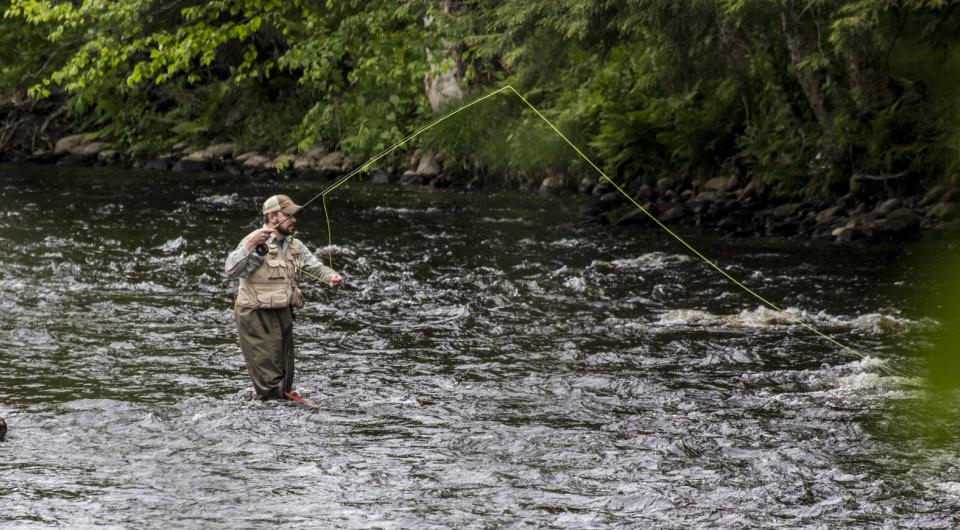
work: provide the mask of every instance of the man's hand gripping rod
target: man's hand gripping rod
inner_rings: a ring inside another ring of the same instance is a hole
[[[275,236],[271,236],[267,243],[261,243],[255,246],[254,251],[257,255],[261,256],[265,256],[268,252],[267,244],[275,239]],[[290,217],[296,214],[291,214],[293,215],[288,215],[272,226],[269,226],[270,230],[274,231],[281,225]],[[296,213],[302,211],[306,204],[309,204],[309,200],[304,206],[299,209]]]

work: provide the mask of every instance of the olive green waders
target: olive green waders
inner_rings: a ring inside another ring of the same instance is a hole
[[[234,312],[239,335],[239,341],[246,365],[258,397],[263,400],[283,398],[283,392],[292,392],[294,373],[294,354],[292,328],[293,315],[290,307],[274,309],[258,309],[238,306]]]

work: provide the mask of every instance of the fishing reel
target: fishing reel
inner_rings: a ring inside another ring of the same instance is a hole
[[[261,243],[255,246],[254,251],[257,255],[262,257],[266,255],[269,251],[268,244],[276,240],[276,236],[271,236],[265,243]]]
[[[258,256],[265,256],[268,252],[268,248],[265,243],[261,243],[255,246],[254,251]],[[256,229],[261,227],[260,223],[260,219],[258,218],[251,223],[251,226]]]

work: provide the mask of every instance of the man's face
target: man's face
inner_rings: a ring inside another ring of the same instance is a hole
[[[279,233],[285,236],[289,236],[293,234],[295,230],[296,221],[296,217],[292,215],[288,217],[284,214],[280,212],[272,213],[272,218],[270,221],[271,226],[282,220],[285,221],[275,228]]]

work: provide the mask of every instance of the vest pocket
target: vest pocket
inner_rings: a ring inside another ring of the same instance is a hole
[[[290,302],[290,305],[295,308],[304,308],[304,300],[300,288],[294,287]]]
[[[285,293],[273,292],[257,292],[256,295],[258,307],[267,308],[281,308],[289,305],[289,299]]]
[[[267,279],[282,279],[286,278],[284,262],[279,259],[267,259]]]

